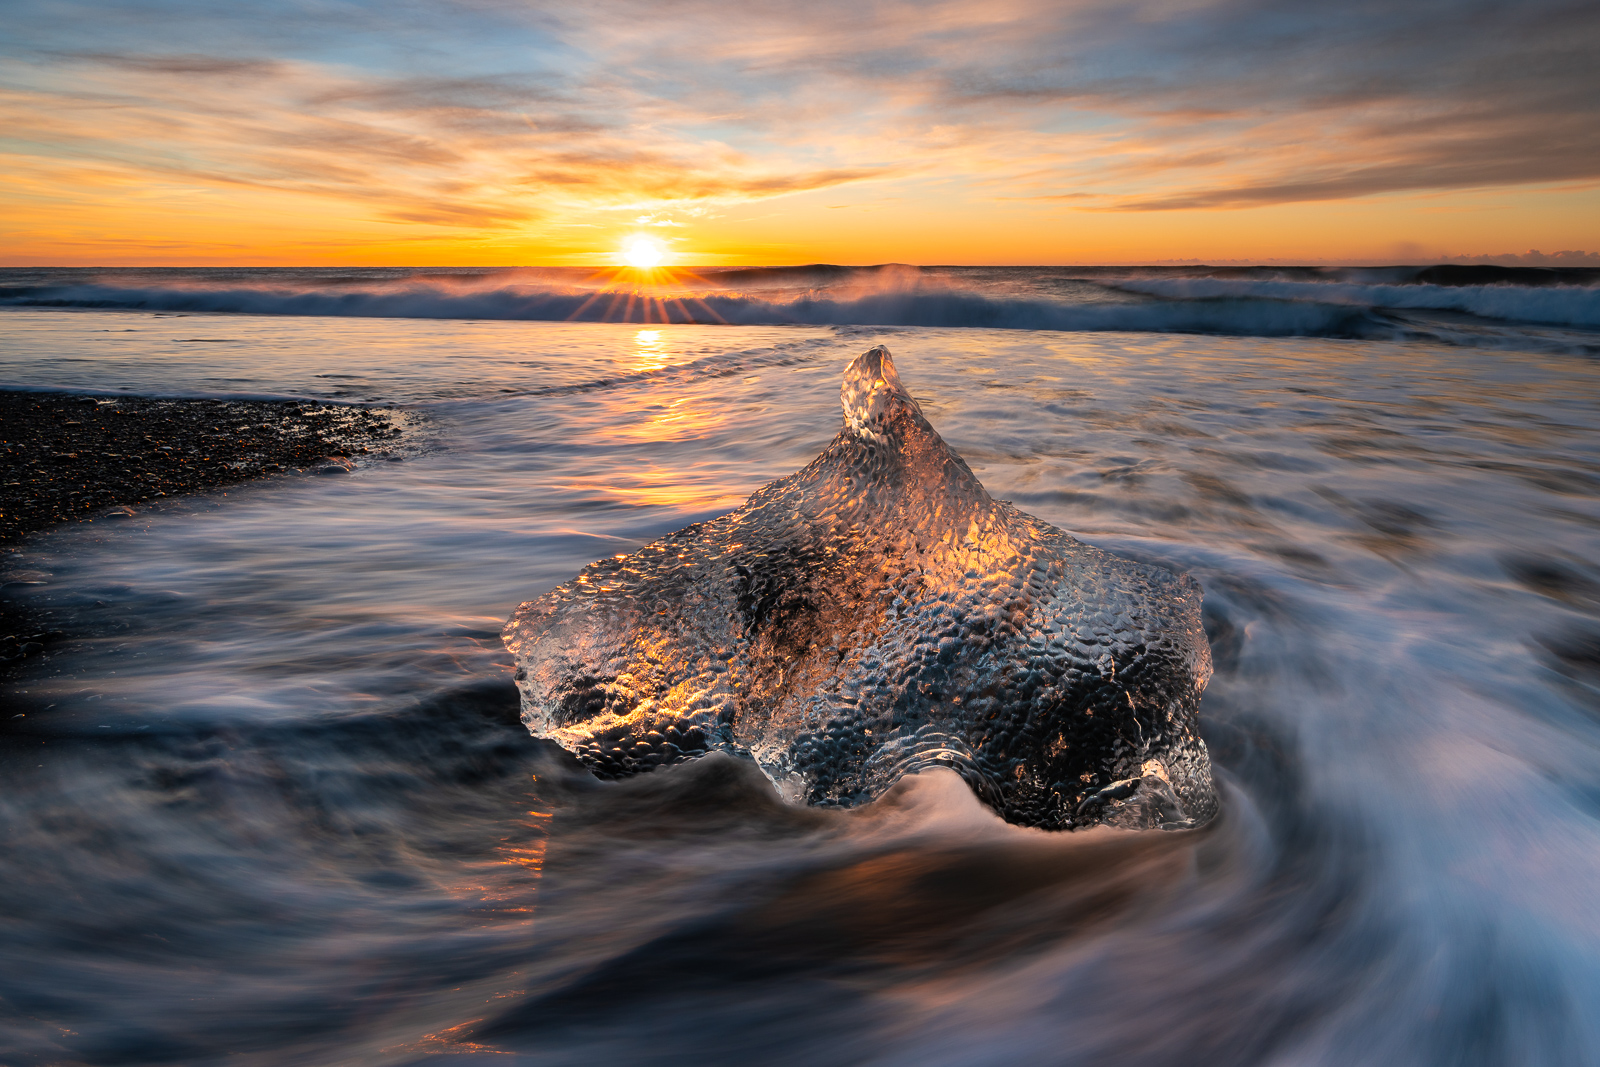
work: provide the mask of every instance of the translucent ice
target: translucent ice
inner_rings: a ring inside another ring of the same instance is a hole
[[[988,495],[966,464],[938,436],[899,381],[887,350],[878,346],[848,364],[842,391],[845,426],[829,447],[803,470],[761,488],[736,512],[678,531],[632,554],[603,560],[514,613],[503,634],[517,661],[524,720],[535,735],[552,738],[605,778],[629,775],[721,750],[752,757],[786,797],[816,805],[852,806],[878,797],[902,776],[933,766],[953,767],[985,802],[1011,822],[1053,829],[1092,825],[1186,827],[1208,821],[1218,808],[1209,759],[1196,728],[1196,709],[1211,666],[1194,579],[1108,554]]]

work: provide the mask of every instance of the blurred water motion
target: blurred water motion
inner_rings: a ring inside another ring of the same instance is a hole
[[[135,313],[6,311],[4,370],[14,384],[339,397],[417,404],[434,427],[406,463],[370,465],[343,479],[284,480],[48,534],[9,558],[7,596],[52,608],[71,639],[10,691],[0,799],[0,1063],[539,1063],[987,1064],[1210,1063],[1576,1064],[1600,1062],[1600,667],[1600,364],[1574,356],[1372,341],[925,330],[649,326],[666,357],[644,367],[638,326],[226,317],[230,346],[143,341],[123,354],[94,331],[165,328],[163,319]],[[1204,832],[1051,834],[1005,826],[948,773],[917,775],[872,806],[843,814],[784,806],[749,765],[717,758],[619,783],[600,783],[521,729],[498,626],[519,600],[604,557],[717,513],[819,453],[837,429],[837,374],[845,359],[881,339],[892,346],[926,413],[992,492],[1101,547],[1187,570],[1202,582],[1215,672],[1201,715],[1223,786],[1223,815]],[[705,417],[666,437],[646,428],[675,404]]]

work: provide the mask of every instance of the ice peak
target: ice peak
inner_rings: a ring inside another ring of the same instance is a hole
[[[847,426],[857,435],[870,440],[882,440],[889,422],[898,414],[911,416],[914,422],[926,425],[919,407],[901,383],[887,347],[879,345],[852,360],[845,370],[841,393],[841,401]]]

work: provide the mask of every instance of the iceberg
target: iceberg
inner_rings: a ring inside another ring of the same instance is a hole
[[[845,425],[827,449],[804,469],[758,489],[738,511],[681,529],[633,553],[594,562],[569,581],[516,609],[504,629],[528,729],[565,747],[602,779],[621,778],[720,752],[754,760],[786,800],[845,808],[872,801],[905,776],[938,766],[956,771],[983,801],[1009,822],[1052,830],[1105,825],[1135,829],[1196,827],[1212,819],[1219,807],[1209,757],[1198,731],[1198,705],[1212,665],[1201,621],[1201,589],[1191,577],[1102,551],[988,494],[965,462],[940,438],[899,380],[887,348],[877,347],[849,362],[841,391]]]

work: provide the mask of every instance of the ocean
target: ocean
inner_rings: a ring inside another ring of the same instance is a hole
[[[1600,273],[1500,268],[855,268],[707,269],[642,283],[616,271],[452,269],[0,270],[0,387],[135,395],[305,398],[406,409],[414,425],[399,452],[336,476],[283,476],[34,535],[3,554],[4,597],[49,612],[70,638],[7,687],[0,821],[0,1064],[1021,1064],[1600,1064],[1600,316]],[[809,462],[837,432],[844,363],[883,343],[925,415],[993,493],[1103,549],[1185,571],[1200,581],[1216,672],[1200,706],[1223,813],[1202,831],[1051,833],[1004,824],[950,772],[916,774],[871,806],[828,811],[786,805],[751,764],[723,757],[603,784],[519,725],[503,620],[586,564],[735,508],[756,488]]]

